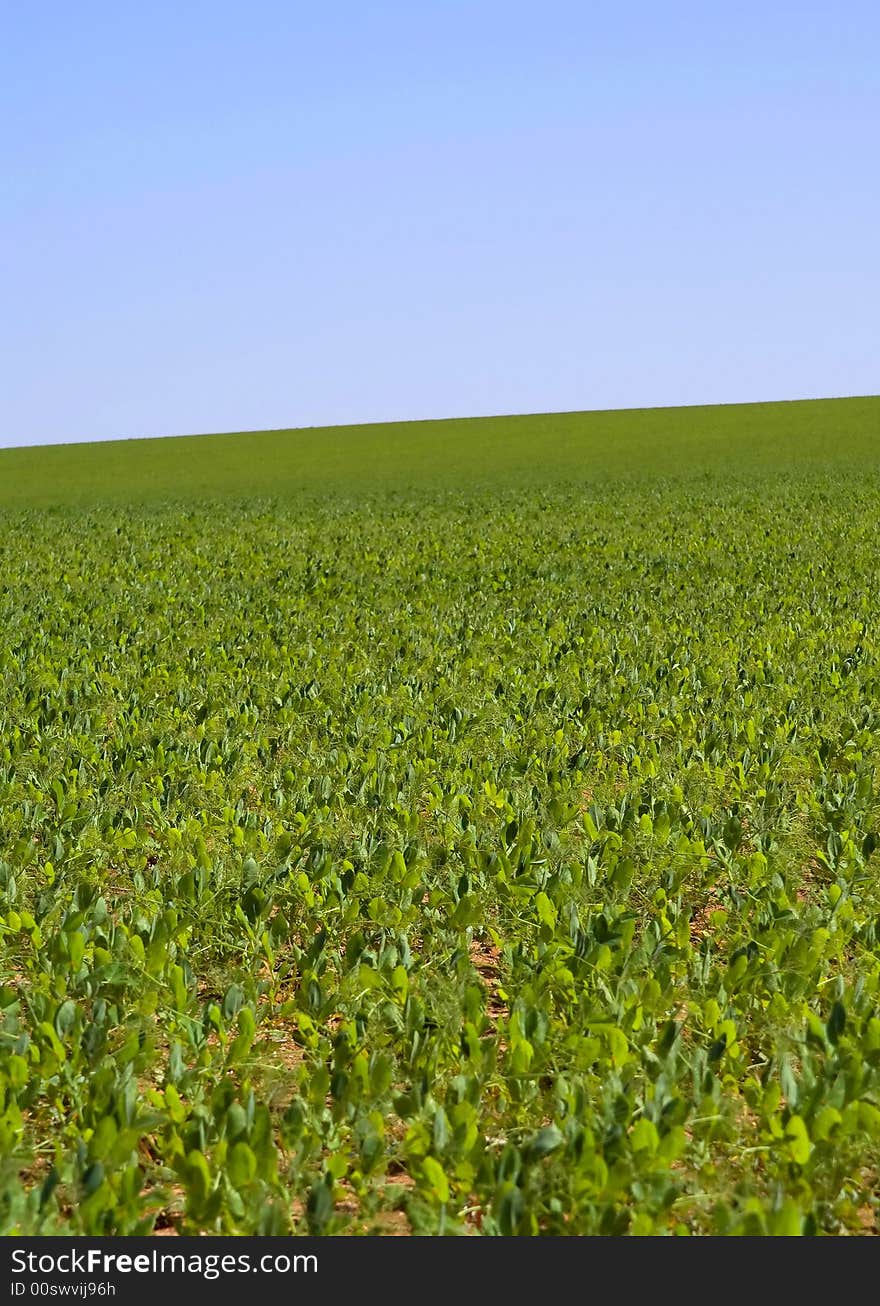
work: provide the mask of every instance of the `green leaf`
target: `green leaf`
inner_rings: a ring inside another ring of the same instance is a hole
[[[397,1001],[402,1004],[405,1003],[409,990],[409,977],[406,969],[402,966],[398,965],[393,970],[391,976],[391,985],[392,991]]]
[[[173,1007],[179,1013],[185,1012],[188,1004],[188,995],[184,972],[181,966],[174,964],[169,968],[168,980],[171,992]]]
[[[244,1006],[238,1014],[238,1032],[229,1049],[228,1060],[231,1065],[241,1061],[249,1052],[255,1036],[256,1024],[253,1009],[249,1006]]]
[[[540,892],[536,895],[535,902],[535,906],[538,917],[541,923],[551,931],[555,931],[557,922],[557,912],[555,906],[544,892]]]
[[[29,1074],[28,1062],[21,1056],[11,1053],[6,1059],[3,1067],[10,1086],[15,1090],[20,1090],[28,1082]]]
[[[95,1128],[89,1144],[89,1153],[92,1158],[99,1159],[107,1157],[116,1141],[118,1129],[115,1119],[108,1115],[101,1118]]]
[[[792,1115],[786,1124],[785,1133],[789,1154],[794,1161],[801,1165],[805,1165],[809,1160],[812,1150],[812,1146],[805,1122],[800,1115]]]
[[[558,1149],[564,1141],[562,1133],[555,1124],[543,1127],[527,1142],[526,1149],[529,1156],[536,1159],[547,1155]]]
[[[675,1125],[662,1136],[657,1151],[657,1157],[668,1164],[676,1160],[686,1152],[688,1144],[688,1136],[683,1127],[679,1125]]]
[[[422,1163],[422,1169],[425,1180],[431,1195],[441,1204],[447,1204],[450,1198],[450,1190],[446,1175],[442,1167],[434,1157],[426,1156]]]
[[[880,1138],[880,1110],[876,1105],[865,1100],[861,1100],[858,1104],[859,1125],[874,1139]]]
[[[433,1122],[432,1133],[434,1150],[441,1154],[445,1149],[449,1140],[450,1134],[448,1120],[446,1113],[442,1107],[439,1107],[435,1113]]]
[[[770,1221],[770,1231],[773,1236],[803,1236],[803,1215],[797,1204],[790,1199],[785,1201],[779,1210],[771,1214]]]
[[[496,1204],[497,1219],[501,1234],[508,1237],[517,1234],[525,1209],[525,1202],[522,1191],[511,1184],[505,1186]]]
[[[306,1207],[307,1219],[309,1230],[312,1235],[319,1235],[323,1233],[334,1211],[334,1207],[331,1189],[324,1180],[320,1178],[313,1186],[309,1194]]]
[[[648,1118],[642,1117],[635,1124],[630,1133],[630,1145],[636,1154],[642,1153],[652,1156],[657,1152],[660,1141],[656,1126]]]
[[[88,1167],[83,1176],[82,1182],[83,1190],[86,1196],[93,1194],[101,1185],[104,1181],[105,1175],[104,1165],[98,1161]]]
[[[231,1022],[242,1008],[245,1001],[245,995],[243,990],[239,984],[232,984],[226,991],[223,1001],[222,1012],[227,1022]]]
[[[244,1142],[239,1141],[233,1144],[229,1151],[226,1162],[227,1175],[233,1187],[237,1189],[243,1188],[255,1178],[257,1171],[257,1160],[251,1148]]]
[[[75,1023],[76,1015],[76,1004],[69,999],[62,1003],[55,1015],[55,1027],[60,1037],[64,1037],[71,1029]]]
[[[840,1001],[834,1001],[826,1026],[827,1034],[830,1042],[836,1046],[846,1026],[846,1009]]]
[[[85,938],[83,934],[78,931],[74,931],[69,937],[68,943],[71,969],[75,971],[79,969],[83,959],[85,948]]]
[[[206,1158],[200,1150],[194,1149],[187,1153],[184,1174],[188,1195],[198,1203],[205,1203],[212,1189],[212,1182],[210,1172]]]

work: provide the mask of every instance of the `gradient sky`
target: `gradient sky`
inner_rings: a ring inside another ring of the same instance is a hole
[[[495,2],[223,3],[19,3],[4,4],[0,26],[0,445],[423,417],[864,394],[880,391],[880,7],[875,2],[810,3]]]

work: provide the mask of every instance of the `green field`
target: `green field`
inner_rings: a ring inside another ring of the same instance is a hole
[[[459,495],[480,491],[588,488],[614,481],[713,479],[720,490],[728,480],[809,470],[848,470],[857,476],[880,465],[880,397],[838,400],[467,419],[217,435],[0,450],[0,508],[91,505],[251,500],[300,501],[307,495],[344,497],[444,490]]]
[[[880,1232],[880,398],[484,419],[0,450],[0,1232],[95,1234],[164,1231],[486,1234],[864,1233]]]

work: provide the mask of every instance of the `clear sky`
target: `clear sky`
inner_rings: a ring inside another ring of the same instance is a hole
[[[875,0],[698,2],[457,0],[292,1],[9,2],[0,22],[0,444],[462,415],[866,394],[880,391],[880,9]]]

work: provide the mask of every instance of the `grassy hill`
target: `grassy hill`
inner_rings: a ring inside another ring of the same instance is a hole
[[[862,469],[880,466],[880,396],[778,403],[550,414],[236,433],[0,450],[0,507],[25,508],[69,504],[283,498],[302,493],[355,495],[366,491],[567,485],[718,474],[737,479],[797,468],[836,466]]]

